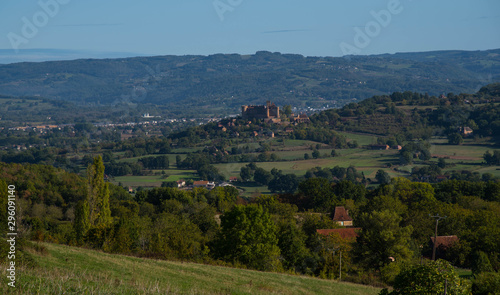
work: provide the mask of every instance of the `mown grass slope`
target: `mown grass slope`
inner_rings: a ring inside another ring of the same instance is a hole
[[[17,284],[15,289],[7,286],[6,278],[2,275],[0,294],[347,294],[359,295],[377,294],[380,289],[366,286],[308,277],[255,271],[188,263],[152,260],[120,255],[114,255],[80,248],[44,243],[43,245],[48,250],[46,254],[33,253],[38,266],[33,269],[18,269],[17,276]],[[0,266],[5,269],[5,265]]]

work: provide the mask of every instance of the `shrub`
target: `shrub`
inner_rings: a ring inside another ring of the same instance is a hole
[[[495,272],[484,272],[475,276],[472,287],[473,294],[482,295],[495,295],[500,294],[500,274]]]

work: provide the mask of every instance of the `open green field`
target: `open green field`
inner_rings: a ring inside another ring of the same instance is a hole
[[[164,175],[135,176],[125,176],[113,177],[112,182],[116,184],[121,183],[125,186],[138,187],[138,186],[149,187],[157,187],[161,186],[162,182],[169,181],[176,181],[182,179],[186,180],[189,179],[197,179],[198,177],[195,170],[186,170],[168,169],[163,170],[169,176],[165,178]],[[154,170],[157,172],[162,170]]]
[[[262,141],[271,145],[272,153],[278,155],[280,161],[272,162],[258,162],[256,165],[269,171],[274,168],[281,170],[285,173],[293,173],[300,177],[304,175],[309,169],[317,167],[330,168],[336,166],[347,167],[352,165],[360,172],[364,173],[365,177],[374,179],[377,171],[381,169],[385,171],[392,177],[407,177],[413,167],[422,165],[417,159],[416,164],[398,167],[399,163],[399,150],[371,150],[362,148],[348,149],[336,149],[337,157],[329,157],[332,149],[322,144],[320,150],[321,158],[313,160],[311,146],[315,147],[317,143],[311,141],[274,138]],[[468,170],[481,173],[491,173],[495,176],[500,177],[500,167],[483,165],[483,156],[486,151],[492,151],[500,148],[484,142],[475,142],[471,139],[465,139],[463,145],[448,145],[446,138],[434,138],[430,140],[431,146],[432,161],[437,163],[439,157],[445,157],[448,165],[442,172]],[[163,181],[175,181],[181,179],[198,179],[195,171],[175,169],[175,157],[179,154],[183,160],[186,155],[182,153],[197,150],[193,149],[174,149],[171,154],[168,154],[172,169],[166,169],[167,179],[161,175],[143,176],[131,176],[115,177],[114,182],[133,187],[144,186],[148,187],[155,186],[160,186]],[[227,178],[234,176],[239,176],[241,168],[249,163],[226,163],[213,165]],[[377,136],[367,134],[339,132],[351,141],[355,140],[362,146],[376,143]],[[244,195],[249,196],[259,193],[267,193],[267,187],[239,186],[244,191]],[[260,146],[258,140],[239,144],[240,148],[247,145],[254,149]],[[119,161],[137,161],[140,157],[128,159],[122,159]],[[310,154],[310,159],[304,160],[304,153]],[[259,153],[250,153],[249,155],[258,156]],[[388,164],[394,165],[389,169]],[[395,171],[396,166],[400,171]],[[326,153],[327,157],[323,157]]]
[[[274,137],[276,138],[259,138],[247,139],[240,143],[235,146],[242,148],[247,146],[251,149],[256,149],[260,147],[261,143],[265,143],[271,146],[273,151],[278,150],[303,150],[308,149],[312,146],[314,147],[318,144],[324,147],[329,147],[325,144],[319,143],[314,141],[294,139],[280,138]]]
[[[200,150],[203,150],[203,147],[193,147],[191,148],[176,148],[172,149],[172,153],[179,154],[185,154],[193,152],[196,152]]]
[[[319,143],[307,140],[289,139],[284,139],[284,146],[287,147],[304,147],[313,145],[314,146]],[[274,139],[275,143],[278,139]]]
[[[362,146],[365,145],[376,144],[377,142],[377,136],[373,135],[356,133],[344,132],[337,132],[340,134],[346,137],[348,141],[348,142],[357,141],[358,144]]]
[[[366,177],[370,177],[371,174],[375,175],[376,171],[386,165],[387,163],[397,161],[398,157],[397,151],[393,150],[387,150],[377,151],[362,149],[352,149],[350,150],[337,150],[342,155],[338,157],[333,157],[314,159],[291,161],[267,162],[258,162],[256,165],[267,170],[274,168],[281,170],[285,173],[293,173],[302,176],[310,169],[316,167],[331,168],[335,166],[347,167],[351,165],[355,166],[359,171],[364,171]],[[249,163],[228,163],[226,164],[218,164],[214,165],[221,173],[227,177],[239,175],[241,168]],[[283,152],[278,155],[287,155],[294,152]],[[321,153],[326,150],[320,150]]]
[[[435,161],[440,157],[444,157],[447,164],[453,164],[442,171],[445,172],[455,170],[459,171],[462,170],[467,170],[480,173],[490,173],[500,178],[500,167],[496,166],[487,166],[483,165],[483,155],[488,151],[492,152],[499,149],[500,147],[489,144],[479,144],[475,143],[470,139],[466,139],[462,145],[450,145],[446,144],[447,140],[445,139],[434,139],[431,141],[432,145],[430,150],[433,157],[438,157],[433,159]]]
[[[113,177],[112,182],[116,184],[121,183],[125,186],[137,187],[141,186],[146,187],[157,187],[161,186],[162,182],[167,181],[166,179],[162,178],[161,174],[160,176],[150,175],[152,176],[125,176]]]
[[[312,154],[311,156],[312,150],[308,149],[293,150],[278,151],[274,151],[268,152],[278,155],[279,159],[280,160],[284,160],[288,161],[295,160],[303,160],[304,158],[304,154],[308,154],[310,158],[312,158]],[[331,154],[332,149],[320,149],[321,157],[325,154],[328,156]],[[254,156],[256,157],[261,153],[248,153],[248,155]]]
[[[484,153],[487,151],[491,152],[496,149],[499,149],[500,147],[487,144],[476,144],[471,140],[465,140],[462,145],[448,145],[446,139],[435,139],[431,141],[432,145],[430,150],[433,155],[447,156],[453,159],[454,158],[462,160],[470,160],[482,162]]]
[[[6,277],[2,276],[0,290],[1,294],[326,294],[365,295],[378,294],[379,288],[308,277],[255,271],[188,263],[155,260],[108,254],[91,250],[61,245],[42,243],[49,250],[43,255],[33,251],[34,258],[38,265],[35,269],[17,269],[16,288],[8,287]],[[7,265],[0,265],[4,270]]]
[[[271,194],[271,193],[267,186],[261,186],[253,182],[245,183],[241,183],[239,182],[234,185],[241,191],[240,196],[251,198],[252,197],[257,197],[263,194]]]
[[[130,158],[122,158],[117,161],[118,162],[134,163],[139,161],[140,159],[150,157],[155,157],[160,155],[144,155],[146,156],[142,156]],[[169,161],[169,166],[171,167],[175,167],[176,159],[176,155],[180,156],[181,160],[184,160],[186,158],[186,154],[163,154],[166,155],[168,157]]]

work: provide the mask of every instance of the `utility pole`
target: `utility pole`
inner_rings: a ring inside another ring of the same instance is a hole
[[[332,259],[334,256],[336,251],[339,250],[339,281],[341,281],[342,277],[342,273],[341,269],[342,265],[342,249],[339,247],[335,247],[337,248],[328,248],[329,251],[332,251]]]
[[[429,217],[434,218],[436,219],[435,232],[435,236],[433,245],[432,260],[435,260],[436,249],[437,239],[438,224],[440,220],[447,218],[447,216],[438,216],[440,215],[431,216],[429,213]]]

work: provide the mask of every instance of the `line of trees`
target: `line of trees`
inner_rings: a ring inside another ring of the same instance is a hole
[[[152,157],[145,157],[140,159],[139,162],[142,163],[143,167],[147,169],[168,169],[169,167],[169,160],[168,156],[164,155],[160,156]]]

